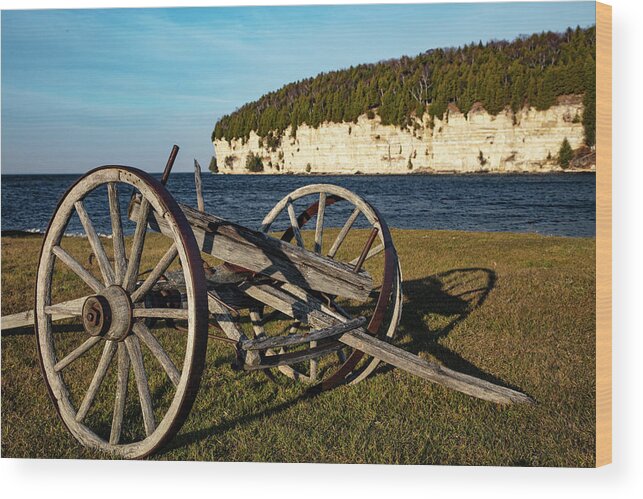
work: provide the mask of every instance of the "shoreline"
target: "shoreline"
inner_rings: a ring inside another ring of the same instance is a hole
[[[550,239],[558,238],[562,239],[581,240],[595,240],[597,235],[589,236],[576,236],[549,234],[545,234],[537,232],[496,231],[478,231],[450,229],[401,228],[391,226],[390,229],[396,232],[415,232],[420,233],[466,235],[476,235],[480,236],[487,235],[491,236],[498,235],[513,236],[540,237]],[[40,231],[16,229],[2,229],[0,232],[0,237],[23,238],[40,237],[44,236],[45,230]],[[72,233],[65,233],[63,237],[80,238],[84,238],[84,235]],[[99,234],[100,237],[111,239],[111,234]]]
[[[315,172],[286,172],[282,173],[266,172],[210,172],[211,175],[242,176],[248,175],[261,176],[294,176],[303,177],[308,176],[331,177],[339,176],[346,177],[358,176],[365,177],[373,177],[386,176],[395,177],[418,176],[485,176],[489,175],[508,176],[517,175],[515,176],[537,175],[541,176],[548,175],[575,174],[596,174],[596,169],[569,169],[567,170],[533,171],[500,171],[496,170],[480,171],[415,171],[407,173],[387,173],[383,172],[373,173],[361,173],[363,172],[349,173]],[[176,172],[179,173],[190,173],[188,172]]]
[[[514,175],[519,176],[536,175],[543,176],[547,175],[576,174],[596,174],[596,168],[592,169],[575,169],[559,170],[537,171],[500,171],[496,170],[478,171],[428,171],[422,170],[406,173],[387,173],[383,172],[375,173],[340,173],[318,172],[288,172],[284,173],[264,172],[211,172],[206,170],[201,173],[203,175],[242,176],[246,175],[265,176],[318,176],[322,177],[335,176],[348,177],[357,176],[366,177],[370,176],[375,177],[385,176],[396,177],[419,176],[485,176],[489,175],[508,176]],[[42,176],[81,176],[86,174],[89,170],[81,172],[57,173],[39,172],[41,173],[0,173],[0,178],[5,177],[25,177],[29,176],[33,177]],[[184,174],[194,175],[193,171],[174,171],[171,175]],[[162,175],[163,171],[146,171],[146,172],[152,175]]]

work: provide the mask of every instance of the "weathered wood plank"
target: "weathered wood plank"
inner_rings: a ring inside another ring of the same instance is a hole
[[[366,323],[366,319],[362,317],[361,317],[333,326],[313,331],[303,334],[296,334],[284,336],[280,336],[266,337],[258,339],[253,339],[243,342],[242,347],[245,350],[263,350],[271,348],[277,348],[296,345],[309,342],[318,341],[343,334],[356,328],[362,326]]]
[[[45,312],[51,315],[51,320],[54,321],[73,317],[80,316],[82,311],[82,307],[87,296],[76,299],[51,305],[45,307]],[[30,326],[34,325],[34,309],[6,316],[3,316],[0,320],[0,328],[1,330]]]
[[[447,368],[438,364],[426,361],[418,356],[378,339],[370,334],[361,326],[338,337],[338,341],[424,379],[475,397],[502,404],[521,403],[534,403],[533,399],[523,393],[482,380]],[[254,298],[298,320],[311,324],[315,327],[325,327],[347,321],[332,316],[323,311],[321,303],[311,297],[305,301],[285,291],[266,284],[252,284],[248,283],[241,286],[244,291]]]
[[[298,286],[340,296],[366,301],[373,286],[372,277],[366,272],[353,273],[350,266],[283,241],[278,240],[265,234],[199,211],[185,205],[180,205],[193,231],[201,251],[216,257],[224,261],[267,276],[283,282],[290,282]],[[163,217],[155,216],[151,227],[169,236],[173,234]],[[130,211],[130,219],[138,220],[138,204],[133,204]]]
[[[300,248],[304,248],[304,244],[299,227],[299,226],[292,202],[287,203],[287,210],[289,217],[290,222],[295,238],[297,244]]]
[[[322,356],[340,349],[344,346],[340,343],[330,343],[325,345],[315,347],[300,351],[272,355],[266,356],[262,359],[260,364],[244,364],[244,370],[251,370],[268,369],[277,367],[290,365]]]
[[[316,221],[315,236],[315,242],[314,249],[315,253],[321,254],[323,245],[323,235],[324,219],[326,203],[326,192],[320,192],[318,204],[318,209]]]
[[[135,318],[152,318],[167,319],[188,320],[189,316],[189,312],[188,309],[178,308],[134,308],[131,315]]]
[[[195,175],[195,187],[197,199],[197,207],[200,212],[205,212],[204,202],[202,189],[201,170],[200,165],[196,159],[194,159]]]
[[[6,316],[1,317],[0,322],[0,329],[5,330],[17,328],[30,326],[34,325],[34,311],[33,309]],[[56,319],[52,313],[52,320]],[[69,315],[64,316],[69,318]]]
[[[376,338],[362,329],[357,329],[338,338],[342,342],[352,347],[412,374],[427,380],[469,395],[478,398],[501,404],[522,403],[534,403],[533,399],[524,394],[508,388],[500,386],[478,378],[452,370],[441,365],[423,359],[418,356]]]

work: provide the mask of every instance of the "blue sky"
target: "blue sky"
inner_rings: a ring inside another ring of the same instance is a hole
[[[332,6],[2,11],[2,173],[80,173],[102,164],[125,164],[151,171],[161,171],[173,143],[181,145],[176,171],[192,171],[192,159],[196,157],[206,169],[213,151],[209,137],[217,118],[288,82],[356,64],[416,54],[435,47],[455,46],[477,40],[504,39],[546,30],[561,31],[570,26],[595,24],[594,2],[535,3],[441,4]]]

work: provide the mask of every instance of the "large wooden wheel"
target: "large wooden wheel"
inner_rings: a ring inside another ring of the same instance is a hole
[[[357,303],[337,297],[317,294],[327,307],[326,311],[345,322],[352,317],[362,316],[368,319],[367,329],[370,333],[383,338],[392,337],[399,323],[402,307],[401,269],[388,227],[378,211],[356,194],[344,188],[330,184],[316,184],[299,188],[282,199],[264,218],[261,230],[287,241],[293,241],[299,246],[370,272],[374,279],[374,289],[367,302]],[[320,386],[325,390],[342,383],[356,383],[367,377],[377,366],[380,361],[346,347],[336,353],[295,365],[280,366],[279,370],[289,377],[309,383],[321,382]],[[265,335],[270,314],[264,309],[252,310],[250,316],[256,335]],[[294,321],[287,324],[279,323],[282,334],[293,334],[311,326]],[[287,288],[305,301],[306,295],[288,284]],[[285,229],[282,234],[276,222],[281,218]],[[314,224],[306,224],[314,219]]]
[[[81,444],[127,458],[139,458],[149,455],[175,435],[188,415],[198,389],[206,353],[208,308],[202,264],[194,236],[181,210],[160,182],[140,170],[121,166],[107,166],[91,171],[72,186],[60,201],[45,235],[38,269],[35,302],[35,321],[39,359],[49,393],[64,424]],[[171,265],[181,268],[185,279],[185,294],[173,304],[158,305],[158,300],[150,300],[155,284]],[[153,214],[165,218],[174,235],[170,240],[159,238],[146,245],[148,219]],[[156,318],[183,320],[187,326],[186,332],[172,332],[150,326]],[[135,223],[125,217],[131,194],[137,197],[142,215]],[[101,220],[111,224],[111,243],[99,236],[92,220]],[[80,221],[85,238],[63,237],[68,227]],[[62,317],[70,318],[62,325],[51,324]]]

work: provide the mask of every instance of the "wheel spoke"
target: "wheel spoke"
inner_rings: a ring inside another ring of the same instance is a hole
[[[87,212],[82,201],[78,200],[74,205],[79,216],[82,225],[87,235],[92,250],[98,261],[99,266],[104,282],[108,286],[115,283],[114,273],[110,265],[109,260],[102,244]]]
[[[296,240],[297,245],[302,248],[304,247],[303,240],[300,231],[299,226],[294,209],[293,203],[289,200],[287,204],[287,209],[290,221],[291,226]]]
[[[127,263],[126,262],[124,241],[118,191],[118,185],[111,181],[108,185],[108,193],[113,242],[115,266],[115,277],[116,283],[121,284],[125,275]]]
[[[385,248],[384,244],[380,244],[374,248],[371,249],[368,253],[365,260],[367,260],[373,257],[382,252]],[[359,261],[359,257],[355,258],[348,263],[353,266]]]
[[[149,318],[168,319],[187,320],[189,316],[188,309],[176,308],[133,308],[133,318]]]
[[[52,251],[56,257],[60,259],[63,263],[79,277],[91,288],[98,293],[106,287],[90,273],[76,260],[63,249],[59,246],[53,246]]]
[[[316,223],[315,238],[315,242],[314,249],[315,253],[321,254],[322,250],[323,238],[323,230],[324,218],[326,202],[326,193],[321,191],[319,198],[318,209]]]
[[[128,291],[132,291],[135,285],[138,274],[145,238],[148,218],[150,209],[150,205],[148,199],[142,199],[138,214],[138,218],[133,240],[130,256],[125,276],[123,282],[123,287]]]
[[[135,303],[141,300],[151,290],[158,280],[165,272],[179,253],[175,244],[173,244],[167,251],[140,287],[134,291],[131,296],[132,303]]]
[[[127,394],[127,388],[129,376],[130,364],[130,358],[124,343],[118,343],[118,364],[117,387],[110,437],[110,444],[116,445],[120,440],[122,425]]]
[[[318,360],[316,359],[311,359],[309,365],[309,377],[312,382],[313,382],[317,379],[318,371]],[[310,344],[309,344],[311,348],[317,347],[317,341],[311,341]]]
[[[328,254],[329,258],[334,258],[349,231],[360,213],[360,208],[356,207],[348,219],[335,240]]]
[[[87,391],[75,418],[77,422],[82,422],[86,416],[104,379],[117,347],[116,342],[110,341],[106,341],[100,361]]]
[[[155,422],[147,377],[144,367],[142,354],[137,336],[129,336],[125,340],[125,342],[134,372],[144,423],[146,435],[148,436],[155,430]]]
[[[101,340],[101,336],[97,336],[89,338],[65,357],[61,360],[54,366],[54,370],[58,372],[62,370],[89,350]]]
[[[177,387],[180,380],[180,373],[171,359],[154,336],[144,323],[139,322],[134,324],[133,330],[136,335],[149,349],[159,362],[167,374],[172,383]]]
[[[262,323],[260,309],[253,308],[255,309],[251,309],[249,314],[251,321],[251,323],[255,338],[261,338],[266,336],[265,330]]]

